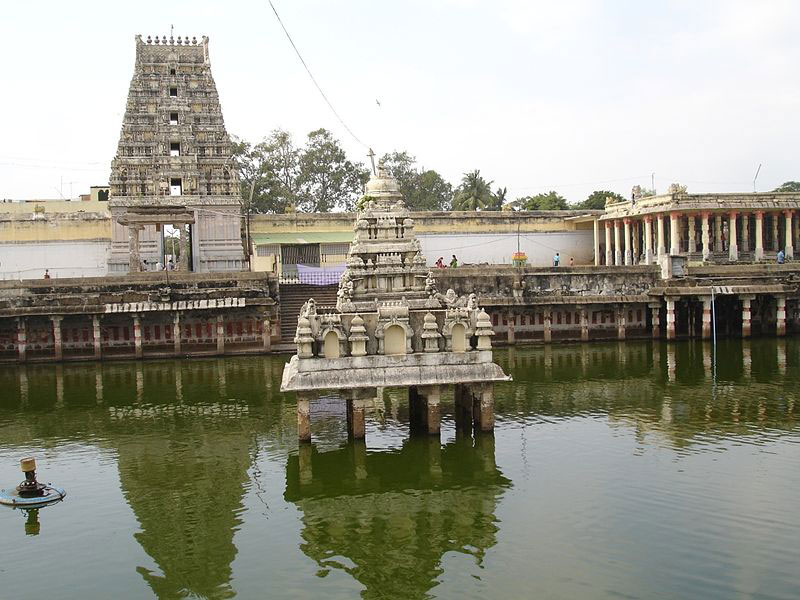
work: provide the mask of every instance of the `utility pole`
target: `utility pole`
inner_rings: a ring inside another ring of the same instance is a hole
[[[651,175],[651,189],[654,195],[656,195],[656,191],[654,183],[654,172],[652,172]]]
[[[756,182],[758,175],[759,175],[762,164],[760,162],[759,164],[753,180],[753,192],[756,193]]]
[[[248,267],[252,270],[251,261],[252,251],[251,251],[250,222],[250,215],[254,193],[255,181],[255,177],[251,183],[248,202],[246,209],[246,213],[245,217],[246,221],[246,230],[247,252]]]
[[[377,175],[374,158],[375,154],[372,148],[370,147],[367,155],[370,159],[372,167],[373,175]]]

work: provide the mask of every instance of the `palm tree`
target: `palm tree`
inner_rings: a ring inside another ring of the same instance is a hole
[[[484,210],[492,210],[494,205],[493,195],[491,191],[491,181],[487,182],[480,174],[478,169],[468,173],[465,173],[453,199],[453,210],[469,211]]]

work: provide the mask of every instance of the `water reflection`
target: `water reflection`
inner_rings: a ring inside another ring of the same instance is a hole
[[[510,535],[526,516],[507,507],[536,502],[532,495],[518,500],[530,474],[518,462],[527,460],[526,449],[508,441],[497,459],[493,436],[451,438],[453,430],[453,395],[442,397],[443,438],[409,438],[407,398],[389,389],[380,412],[372,417],[366,443],[345,444],[344,415],[337,397],[327,396],[314,405],[317,446],[296,447],[295,399],[278,392],[284,357],[244,357],[235,359],[0,367],[0,455],[16,469],[18,454],[31,448],[75,460],[67,502],[39,514],[25,514],[25,523],[0,513],[0,535],[11,544],[52,542],[56,554],[64,534],[79,543],[84,530],[61,519],[93,513],[77,500],[98,494],[96,474],[85,471],[85,448],[101,449],[113,470],[112,486],[125,500],[103,510],[125,512],[135,523],[114,533],[129,540],[139,553],[110,559],[99,566],[118,577],[128,574],[157,597],[231,598],[242,578],[240,529],[258,528],[257,520],[266,513],[273,546],[302,556],[284,562],[302,573],[345,574],[362,587],[364,597],[420,597],[437,594],[448,552],[471,556],[476,566],[497,555],[496,565],[516,560],[499,542],[499,527]],[[726,445],[766,445],[775,440],[799,441],[796,400],[800,382],[800,344],[792,340],[724,340],[715,351],[709,342],[654,343],[638,342],[518,348],[495,352],[498,362],[514,376],[514,382],[496,386],[497,439],[515,428],[534,439],[553,422],[590,423],[600,454],[615,446],[606,431],[630,433],[639,447],[667,448],[669,457],[708,453]],[[558,432],[568,438],[539,439],[537,451],[559,468],[574,451],[569,431]],[[710,468],[684,490],[682,509],[705,508],[706,480],[717,472]],[[623,479],[604,480],[602,470],[593,483],[641,500],[647,494]],[[641,515],[626,512],[608,538],[629,543],[632,522],[649,518],[644,510]],[[662,471],[669,460],[652,463],[654,490],[659,482],[688,486],[687,479]],[[256,472],[273,473],[262,487],[274,504],[256,504],[253,479]],[[27,591],[25,564],[11,564],[2,575]],[[613,514],[617,496],[604,505],[602,495],[592,509]],[[326,595],[325,580],[316,587],[305,581],[307,596]],[[767,549],[771,542],[755,528],[745,532]],[[737,547],[727,528],[721,528],[717,542]],[[581,540],[562,530],[563,544],[580,546]],[[258,581],[268,567],[259,555],[257,572],[249,574]],[[300,525],[287,516],[286,503],[301,513]],[[573,501],[566,494],[555,503],[567,513]],[[96,528],[106,536],[104,519],[97,519]],[[772,499],[765,486],[759,504]],[[621,576],[609,567],[609,580]],[[515,570],[505,576],[526,579]],[[637,554],[622,557],[635,563]]]
[[[493,435],[477,435],[476,439],[464,437],[443,445],[436,436],[411,437],[397,451],[368,452],[364,443],[353,443],[334,451],[320,452],[308,444],[287,461],[285,499],[295,504],[302,513],[301,550],[320,566],[318,576],[326,576],[330,570],[343,570],[365,586],[362,596],[366,598],[422,598],[437,584],[437,579],[442,573],[442,556],[451,551],[472,555],[478,567],[482,565],[486,552],[496,543],[497,521],[495,511],[503,491],[512,484],[497,468]]]

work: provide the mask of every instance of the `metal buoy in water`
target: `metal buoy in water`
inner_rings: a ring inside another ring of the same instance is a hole
[[[36,478],[36,463],[34,457],[27,457],[20,460],[21,469],[25,475],[25,480],[13,489],[6,489],[0,490],[0,504],[22,508],[36,508],[62,500],[66,495],[65,490],[48,484],[39,483]]]

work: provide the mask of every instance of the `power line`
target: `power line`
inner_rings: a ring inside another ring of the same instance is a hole
[[[366,148],[369,147],[359,139],[348,126],[336,110],[320,86],[303,58],[276,10],[273,4],[272,0],[268,0],[269,4],[273,11],[286,36],[313,83],[333,113],[341,124],[346,130],[358,143]]]

